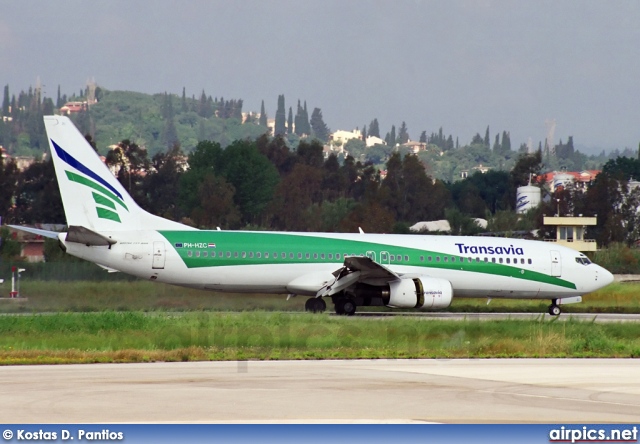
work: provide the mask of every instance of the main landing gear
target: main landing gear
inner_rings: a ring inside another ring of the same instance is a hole
[[[355,314],[357,306],[354,300],[350,298],[344,297],[338,297],[334,302],[335,306],[335,310],[338,315],[343,315],[352,316]]]
[[[309,298],[305,303],[305,310],[309,312],[317,313],[321,313],[325,311],[326,309],[326,302],[322,299],[324,298]]]
[[[356,301],[351,298],[342,296],[332,298],[335,306],[335,310],[336,314],[341,315],[351,316],[355,314],[357,307]],[[311,297],[305,303],[305,309],[307,312],[318,313],[323,313],[326,309],[326,303],[323,298]]]
[[[561,310],[559,305],[557,305],[557,299],[552,299],[552,302],[548,309],[548,313],[553,316],[558,316],[561,314]]]

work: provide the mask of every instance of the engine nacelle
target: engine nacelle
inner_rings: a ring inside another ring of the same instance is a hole
[[[450,281],[444,279],[428,277],[421,277],[401,279],[397,281],[390,282],[389,289],[388,300],[384,300],[385,305],[398,308],[437,309],[446,308],[452,303],[453,291]]]

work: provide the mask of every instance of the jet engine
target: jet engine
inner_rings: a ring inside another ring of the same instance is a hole
[[[389,282],[389,288],[388,295],[383,293],[383,300],[384,304],[391,307],[400,308],[435,309],[440,309],[448,307],[452,303],[453,291],[450,281],[444,279],[428,277],[423,277],[407,278]]]

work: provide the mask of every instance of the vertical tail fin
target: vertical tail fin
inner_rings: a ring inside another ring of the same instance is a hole
[[[96,231],[115,231],[149,229],[192,229],[187,226],[155,216],[141,209],[112,174],[83,136],[76,128],[69,118],[60,116],[45,116],[44,121],[68,225],[81,226]]]

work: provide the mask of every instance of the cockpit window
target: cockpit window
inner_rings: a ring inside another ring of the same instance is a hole
[[[577,263],[584,265],[588,265],[592,263],[591,262],[587,257],[576,257],[575,259]]]

